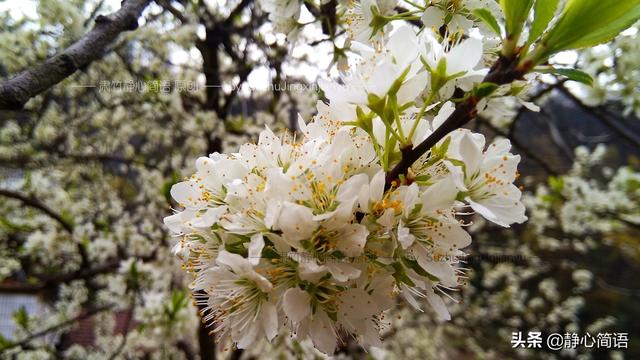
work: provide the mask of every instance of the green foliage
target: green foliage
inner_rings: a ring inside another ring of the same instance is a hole
[[[548,26],[554,15],[558,5],[559,0],[536,0],[534,7],[534,18],[530,30],[527,42],[528,44],[532,43],[541,36]]]
[[[242,134],[244,133],[244,129],[246,126],[248,122],[242,116],[238,116],[238,117],[231,118],[227,120],[225,124],[226,128],[226,130],[232,133],[237,134]]]
[[[501,30],[497,20],[495,18],[489,10],[481,8],[473,10],[473,14],[486,24],[488,25],[491,30],[495,32],[499,36],[501,36]]]
[[[476,97],[480,99],[490,95],[491,94],[499,87],[497,84],[489,82],[483,82],[478,85],[474,90],[474,94]]]
[[[18,224],[8,219],[7,217],[0,215],[0,229],[1,229],[8,232],[28,232],[33,230],[33,228],[23,224]]]
[[[0,348],[3,348],[8,346],[11,345],[11,341],[10,341],[7,339],[1,334],[0,335]]]
[[[184,291],[173,290],[170,303],[164,306],[164,312],[170,325],[174,324],[178,318],[179,312],[187,307],[189,302],[189,298]]]
[[[537,72],[554,74],[563,76],[571,80],[579,82],[592,87],[593,82],[593,78],[588,74],[580,70],[572,68],[563,68],[545,67],[543,68],[537,68],[535,69]]]
[[[544,61],[554,54],[565,50],[578,49],[597,45],[610,40],[637,21],[640,17],[640,0],[568,0],[566,5],[555,26],[540,40],[539,47],[533,60],[536,64]]]
[[[533,0],[500,0],[500,5],[504,14],[505,18],[506,38],[515,41],[517,40],[521,32],[530,10],[533,4]]]
[[[23,306],[22,306],[12,314],[12,318],[15,324],[20,328],[26,331],[29,331],[30,325],[30,321],[28,313],[25,307]]]
[[[564,187],[564,181],[562,177],[558,177],[552,176],[549,179],[549,185],[550,189],[556,192],[560,193]]]

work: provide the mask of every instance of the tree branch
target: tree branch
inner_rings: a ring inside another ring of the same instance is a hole
[[[55,273],[49,276],[43,275],[39,276],[35,276],[38,280],[42,281],[41,287],[52,286],[58,285],[58,284],[76,280],[84,280],[91,279],[97,276],[114,272],[119,268],[122,259],[131,257],[145,262],[154,260],[157,255],[157,247],[150,254],[142,256],[134,256],[124,255],[114,259],[92,267],[82,267],[75,271],[67,273]]]
[[[151,0],[125,0],[118,11],[107,16],[99,15],[95,20],[95,25],[93,29],[68,48],[39,65],[26,70],[10,79],[0,86],[0,109],[21,109],[29,99],[43,92],[71,75],[79,69],[104,55],[106,48],[123,32],[136,29],[138,25],[138,19]]]
[[[471,93],[466,99],[458,104],[452,114],[430,135],[420,144],[412,148],[402,149],[402,159],[387,173],[385,183],[385,189],[389,189],[395,181],[397,181],[401,175],[406,175],[408,170],[414,162],[426,153],[442,139],[451,132],[463,126],[471,120],[475,118],[477,114],[477,103],[480,99]],[[487,83],[493,83],[499,85],[507,84],[522,77],[525,74],[517,68],[518,58],[510,59],[500,57],[485,77],[482,82]]]
[[[122,336],[122,340],[118,346],[108,359],[109,360],[113,360],[117,358],[121,354],[125,347],[127,343],[128,338],[131,331],[131,326],[132,320],[134,316],[135,307],[135,302],[137,294],[132,297],[130,306],[126,313],[126,317]]]
[[[22,340],[12,343],[0,348],[0,353],[16,347],[20,347],[26,345],[35,339],[46,335],[52,332],[57,331],[66,327],[70,326],[79,321],[84,319],[89,318],[97,314],[108,310],[113,308],[115,306],[113,304],[88,310],[79,315],[75,317],[57,324],[38,332],[36,332],[27,337]]]
[[[513,135],[510,135],[506,132],[495,126],[487,119],[478,116],[477,121],[487,127],[492,131],[498,135],[509,139],[514,146],[518,148],[525,157],[529,158],[535,162],[546,171],[549,175],[559,175],[559,172],[553,169],[543,158],[533,151],[531,151],[521,142]]]
[[[189,20],[181,11],[174,7],[170,0],[157,0],[156,3],[157,3],[164,9],[169,12],[175,17],[179,19],[182,24],[185,24],[189,22]]]
[[[589,113],[594,115],[618,135],[631,144],[637,147],[640,147],[640,138],[634,133],[610,118],[608,113],[601,107],[591,107],[585,104],[564,86],[561,86],[557,88],[560,91],[582,109]]]
[[[44,204],[38,200],[10,190],[0,189],[0,196],[12,198],[21,202],[25,205],[39,210],[58,222],[67,232],[72,233],[73,231],[73,226],[59,214],[54,211]]]

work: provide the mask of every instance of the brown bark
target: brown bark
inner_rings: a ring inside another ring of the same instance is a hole
[[[108,15],[99,15],[95,20],[95,25],[91,31],[86,34],[68,48],[48,59],[43,63],[28,69],[22,72],[0,85],[0,109],[15,110],[22,109],[28,100],[62,81],[80,69],[103,56],[108,46],[115,41],[122,32],[136,29],[138,25],[138,19],[151,0],[125,0],[118,11]]]
[[[389,189],[402,175],[406,175],[408,170],[414,162],[426,153],[442,139],[451,132],[463,126],[476,117],[477,113],[476,105],[480,99],[471,93],[466,99],[458,104],[452,114],[430,135],[423,142],[412,148],[403,149],[401,160],[386,174],[385,189]],[[517,58],[512,59],[500,58],[490,70],[483,80],[484,83],[491,83],[499,85],[507,84],[522,77],[525,74],[517,68]]]

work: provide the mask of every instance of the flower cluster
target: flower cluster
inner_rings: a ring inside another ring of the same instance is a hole
[[[441,44],[427,28],[419,37],[410,27],[397,28],[384,46],[374,49],[360,44],[360,60],[357,67],[343,78],[343,84],[325,81],[320,84],[329,103],[318,102],[316,117],[309,123],[299,119],[301,138],[289,135],[277,136],[268,128],[261,133],[257,144],[243,144],[236,154],[213,154],[196,160],[196,174],[172,187],[171,195],[183,210],[165,219],[165,225],[182,237],[173,251],[184,260],[185,269],[194,275],[191,289],[204,319],[221,339],[229,337],[241,349],[261,338],[273,339],[283,326],[300,338],[310,337],[317,349],[333,354],[342,334],[351,334],[363,345],[380,346],[380,330],[386,325],[385,312],[391,308],[398,294],[418,310],[426,304],[442,319],[451,318],[441,295],[458,286],[464,277],[459,258],[472,239],[463,227],[471,222],[463,217],[475,212],[503,227],[526,219],[520,191],[514,184],[519,156],[511,154],[509,140],[499,140],[487,145],[483,136],[461,128],[441,140],[398,179],[385,179],[392,165],[396,163],[404,147],[419,143],[433,133],[456,108],[449,100],[456,88],[472,89],[487,71],[478,65],[483,55],[481,41],[471,38],[455,44]]]
[[[307,136],[317,130],[325,136],[305,138],[301,143],[278,138],[268,129],[261,134],[259,143],[243,145],[238,153],[228,155],[216,154],[197,160],[197,172],[189,179],[173,186],[171,194],[185,210],[164,219],[171,230],[184,235],[174,250],[184,260],[186,268],[195,275],[192,290],[206,320],[222,335],[229,334],[239,348],[247,347],[258,337],[274,338],[280,326],[286,325],[301,338],[309,334],[319,349],[327,353],[333,352],[340,329],[359,335],[363,343],[377,345],[379,329],[384,325],[384,311],[391,307],[395,296],[400,293],[416,308],[421,308],[420,298],[426,298],[431,307],[445,320],[450,317],[438,293],[457,286],[462,272],[457,266],[457,258],[471,241],[458,216],[467,204],[489,219],[501,224],[524,220],[519,190],[511,184],[519,158],[508,153],[508,141],[493,143],[483,152],[483,138],[466,131],[457,132],[442,147],[442,159],[422,167],[420,177],[430,178],[384,190],[384,176],[368,137],[358,129],[322,127],[320,116],[316,121],[303,127]]]

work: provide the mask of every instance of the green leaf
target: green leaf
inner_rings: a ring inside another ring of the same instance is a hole
[[[530,10],[533,4],[533,0],[500,0],[500,5],[505,17],[505,26],[507,38],[513,41],[517,40],[521,32]]]
[[[380,116],[384,110],[386,97],[380,97],[375,94],[369,92],[368,97],[368,106],[372,111]]]
[[[372,114],[366,115],[360,106],[356,106],[357,121],[357,125],[369,134],[371,134],[373,130],[372,122],[374,115]]]
[[[474,95],[479,99],[483,98],[490,95],[492,93],[500,86],[496,84],[489,82],[483,82],[476,87],[474,91]]]
[[[400,283],[404,283],[410,286],[415,286],[415,283],[409,278],[404,269],[404,268],[401,263],[395,262],[392,265],[394,272],[392,275],[396,280],[396,281]]]
[[[572,68],[560,68],[547,67],[543,68],[536,68],[535,71],[542,73],[547,73],[560,75],[566,77],[571,80],[579,82],[589,86],[593,86],[593,78],[588,74],[580,70]]]
[[[575,81],[591,86],[593,85],[593,78],[588,74],[580,70],[569,68],[559,68],[555,70],[557,74],[564,76],[571,80]]]
[[[482,8],[473,10],[473,14],[478,18],[488,25],[490,29],[494,31],[498,36],[501,36],[501,30],[497,20],[495,18],[489,10]]]
[[[432,281],[436,282],[440,281],[440,279],[423,269],[416,260],[410,259],[405,257],[401,259],[404,264],[408,267],[412,269],[421,276],[426,277]],[[437,261],[434,259],[432,259],[432,261]]]
[[[387,17],[381,14],[377,6],[370,6],[371,14],[372,19],[368,25],[371,30],[370,40],[387,25],[391,21]]]
[[[27,311],[25,307],[21,306],[19,309],[13,312],[12,317],[15,324],[20,328],[26,331],[30,330],[29,329],[29,316]]]
[[[406,67],[406,68],[403,72],[393,83],[389,89],[387,93],[389,95],[394,95],[398,92],[411,68],[411,65],[410,65]]]
[[[1,334],[0,335],[0,348],[4,348],[10,346],[12,344],[11,341],[10,341]]]
[[[635,23],[640,17],[640,0],[568,0],[559,20],[541,41],[542,49],[537,52],[536,63],[540,63],[555,53],[566,50],[577,49],[594,46],[611,40],[621,32]]]
[[[564,180],[562,177],[558,177],[550,176],[548,182],[549,182],[549,186],[554,192],[558,193],[562,192],[562,191],[564,187]]]
[[[557,8],[559,0],[536,0],[534,7],[534,17],[533,21],[531,25],[529,36],[527,41],[528,45],[532,43],[540,37],[546,29],[553,17]]]

